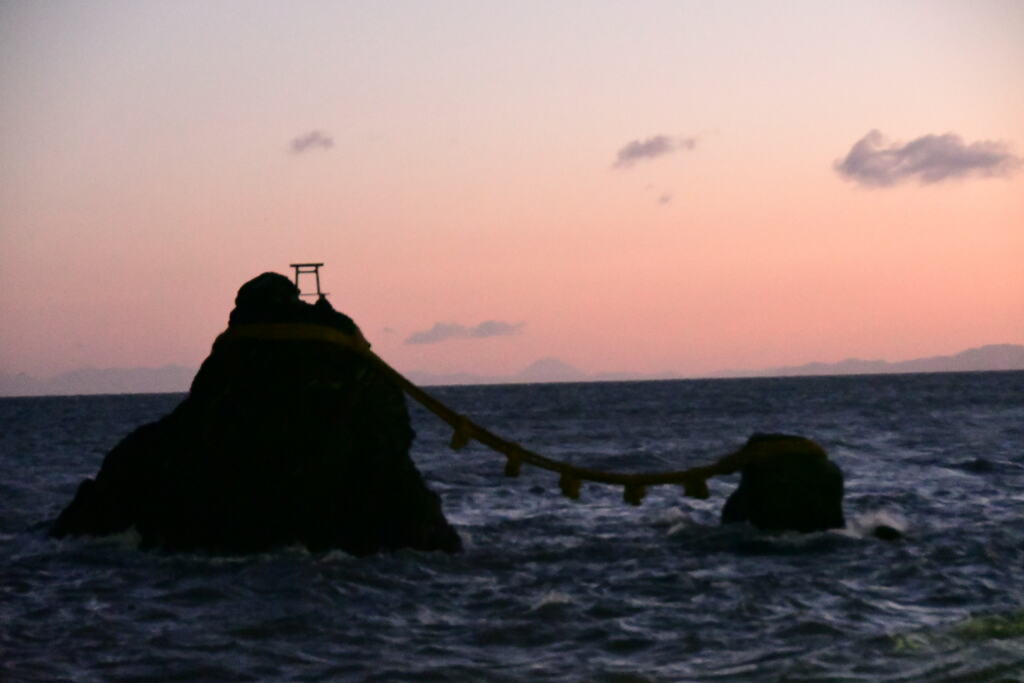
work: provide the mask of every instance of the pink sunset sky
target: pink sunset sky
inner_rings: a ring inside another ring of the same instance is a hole
[[[896,360],[951,353],[989,343],[1024,343],[1024,2],[943,2],[491,2],[484,0],[417,2],[6,1],[0,14],[0,371],[46,376],[79,367],[198,366],[225,323],[239,285],[267,269],[288,274],[292,261],[324,261],[323,282],[333,304],[356,320],[378,353],[401,370],[506,374],[551,355],[589,372],[699,374],[856,357]]]

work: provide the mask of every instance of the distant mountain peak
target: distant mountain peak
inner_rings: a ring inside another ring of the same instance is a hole
[[[514,376],[516,381],[534,381],[538,382],[565,381],[582,381],[587,379],[587,374],[555,357],[545,357],[533,362]]]

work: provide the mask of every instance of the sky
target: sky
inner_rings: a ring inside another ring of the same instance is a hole
[[[198,366],[225,325],[238,286],[266,270],[289,274],[291,262],[323,261],[322,283],[335,307],[353,317],[381,356],[403,371],[508,374],[544,357],[556,357],[585,371],[690,375],[857,357],[896,360],[953,353],[982,344],[1024,342],[1024,4],[1016,0],[870,2],[505,1],[287,2],[184,0],[50,2],[0,0],[0,372],[47,376],[81,367]]]

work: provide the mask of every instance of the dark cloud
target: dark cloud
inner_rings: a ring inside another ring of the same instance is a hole
[[[520,332],[525,323],[510,323],[499,321],[489,320],[472,327],[467,327],[459,324],[438,322],[430,329],[413,333],[405,339],[405,344],[426,344],[442,342],[450,339],[479,338],[514,335]]]
[[[696,138],[691,137],[674,139],[665,135],[657,135],[644,140],[634,140],[628,143],[617,152],[613,168],[628,168],[638,161],[647,160],[666,155],[679,150],[693,150],[696,145]]]
[[[887,187],[906,180],[915,179],[922,184],[967,177],[972,175],[986,177],[1009,175],[1021,167],[1022,159],[1012,154],[1006,144],[994,141],[982,141],[966,144],[960,136],[952,133],[941,135],[925,135],[904,144],[888,142],[879,130],[872,130],[854,144],[845,158],[835,163],[835,170],[846,179],[871,187]]]
[[[290,145],[290,149],[293,154],[300,154],[309,150],[317,148],[329,149],[333,147],[333,139],[327,134],[319,130],[314,130],[291,140]]]

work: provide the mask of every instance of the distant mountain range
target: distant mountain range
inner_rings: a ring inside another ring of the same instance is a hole
[[[1000,344],[973,348],[953,355],[932,357],[896,362],[877,360],[848,359],[834,363],[815,362],[802,365],[752,370],[727,370],[707,375],[714,378],[832,375],[880,374],[1024,370],[1024,345]],[[501,376],[487,376],[468,373],[451,374],[409,373],[410,379],[419,384],[430,385],[601,381],[621,381],[663,379],[679,379],[685,376],[666,373],[651,375],[635,373],[609,373],[587,374],[556,358],[547,358],[537,361],[516,374]]]
[[[23,373],[17,374],[0,373],[0,396],[80,395],[89,394],[154,393],[175,393],[188,391],[197,369],[176,365],[168,365],[156,368],[83,368],[64,373],[45,379],[36,378]]]
[[[195,374],[195,369],[177,365],[168,365],[157,368],[114,368],[104,369],[86,368],[64,373],[48,379],[40,379],[24,374],[0,373],[0,396],[19,396],[142,393],[174,393],[187,391]],[[911,373],[1024,370],[1024,345],[1000,344],[973,348],[950,356],[939,356],[896,362],[877,360],[848,359],[834,363],[815,363],[755,370],[731,370],[714,373],[711,377],[750,377]],[[425,386],[476,384],[610,381],[620,381],[683,378],[669,373],[647,375],[632,373],[606,373],[588,374],[556,358],[543,358],[512,375],[482,375],[470,373],[439,374],[413,371],[407,373],[409,380]]]
[[[744,377],[879,374],[1020,370],[1024,369],[1024,346],[1011,344],[996,344],[969,349],[953,355],[930,357],[890,363],[883,360],[865,360],[852,358],[834,363],[812,363],[796,366],[788,366],[757,370],[736,370],[716,373],[715,377]]]

